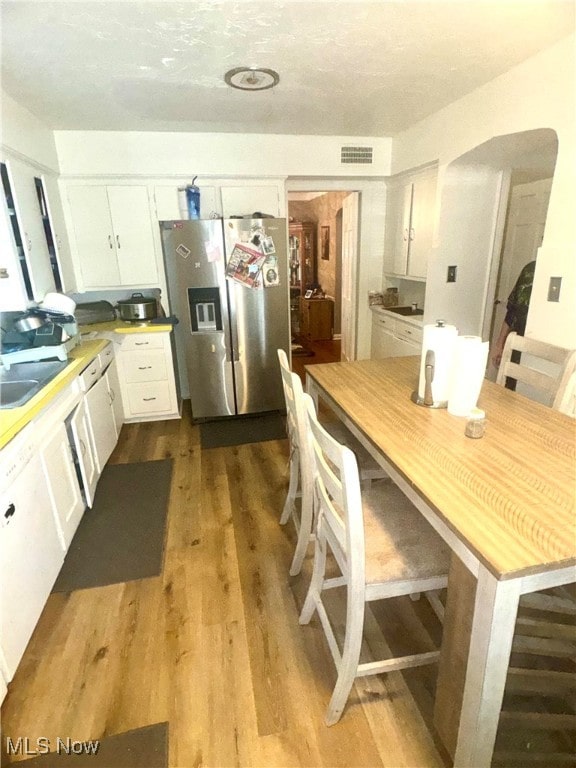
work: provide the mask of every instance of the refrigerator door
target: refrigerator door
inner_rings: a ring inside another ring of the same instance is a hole
[[[184,369],[185,375],[181,377],[182,392],[184,397],[189,393],[192,407],[192,414],[195,419],[232,415],[236,413],[228,307],[224,271],[224,247],[221,220],[216,220],[160,221],[171,309],[181,322],[175,327],[177,355],[180,372]]]
[[[277,355],[277,348],[283,348],[289,357],[290,351],[289,306],[289,287],[287,257],[287,228],[285,219],[233,219],[223,221],[227,264],[237,244],[263,252],[267,257],[262,270],[263,287],[257,288],[233,279],[227,279],[230,311],[230,323],[234,356],[237,414],[245,414],[284,409],[284,399]]]

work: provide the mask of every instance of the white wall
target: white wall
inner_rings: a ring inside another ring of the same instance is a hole
[[[278,176],[346,176],[378,177],[390,173],[391,138],[319,136],[168,133],[138,132],[58,131],[55,136],[62,175],[98,175],[183,176],[238,176],[255,177]],[[357,166],[340,164],[340,147],[348,144],[373,147],[373,164]]]
[[[439,194],[443,194],[444,178],[447,166],[457,158],[494,137],[543,128],[551,128],[556,132],[559,144],[558,153],[543,244],[539,253],[526,334],[530,336],[576,349],[576,324],[573,319],[576,302],[576,178],[575,38],[570,36],[395,137],[393,144],[392,171],[396,173],[435,160],[439,161]],[[563,277],[560,303],[551,303],[546,300],[550,275]],[[432,276],[435,292],[443,292],[445,298],[454,287],[443,282],[439,272]],[[441,260],[442,242],[438,240],[440,230],[436,227],[436,258]]]
[[[3,146],[34,161],[40,165],[57,172],[59,169],[57,152],[53,132],[31,113],[3,92],[0,92],[1,106],[1,141]]]

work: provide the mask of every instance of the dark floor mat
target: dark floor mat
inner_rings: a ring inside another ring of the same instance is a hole
[[[277,412],[270,412],[251,416],[243,416],[230,419],[200,423],[201,446],[205,449],[230,446],[286,438],[286,418],[284,414]]]
[[[292,356],[305,357],[312,357],[316,354],[314,351],[300,344],[291,344],[291,352]]]
[[[80,750],[92,747],[87,740],[82,743],[73,739],[68,743],[67,739],[61,737],[61,743],[50,743],[50,753],[41,755],[15,763],[2,763],[3,766],[20,765],[32,768],[168,768],[168,744],[169,734],[168,723],[163,722],[92,741],[92,745],[99,741],[97,751],[92,754]],[[27,744],[29,749],[36,748],[36,742]],[[44,748],[45,742],[41,742],[40,747]],[[16,738],[11,741],[16,745]]]
[[[155,576],[161,573],[163,558],[166,518],[171,483],[172,459],[156,461],[109,465],[104,469],[97,488],[93,508],[87,509],[74,536],[59,575],[52,592],[66,592]]]

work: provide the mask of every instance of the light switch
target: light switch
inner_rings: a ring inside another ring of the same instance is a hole
[[[562,278],[560,277],[551,277],[550,280],[547,300],[550,302],[558,302],[559,300]]]
[[[448,266],[447,275],[447,282],[456,282],[456,276],[457,268],[454,264],[453,266]]]

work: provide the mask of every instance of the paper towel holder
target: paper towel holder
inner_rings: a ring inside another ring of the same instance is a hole
[[[447,408],[448,401],[434,401],[433,398],[431,385],[434,377],[435,359],[435,354],[434,350],[427,350],[425,356],[425,366],[424,370],[425,378],[425,386],[424,397],[420,397],[418,391],[413,391],[411,395],[411,401],[419,405],[430,408]],[[439,325],[444,323],[439,321]]]

